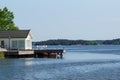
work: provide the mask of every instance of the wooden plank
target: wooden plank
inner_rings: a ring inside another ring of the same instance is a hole
[[[25,55],[34,54],[34,51],[32,50],[20,50],[18,54],[21,55]]]

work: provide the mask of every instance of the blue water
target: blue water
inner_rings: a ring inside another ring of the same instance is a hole
[[[108,46],[83,46],[79,45],[75,46],[48,46],[48,48],[54,48],[58,49],[61,48],[65,48],[66,50],[66,52],[63,59],[49,59],[43,58],[45,59],[36,58],[32,58],[10,59],[6,59],[0,60],[0,80],[120,80],[120,47],[119,45],[115,46],[114,45]]]

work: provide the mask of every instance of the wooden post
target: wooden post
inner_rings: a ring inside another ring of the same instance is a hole
[[[61,51],[60,56],[60,58],[63,58],[63,55]]]
[[[50,53],[48,53],[48,58],[50,58]]]

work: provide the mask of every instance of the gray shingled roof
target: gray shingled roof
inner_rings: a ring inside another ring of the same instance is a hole
[[[27,38],[28,34],[29,34],[30,30],[8,30],[6,31],[0,31],[0,38],[9,38],[10,35],[10,38]]]

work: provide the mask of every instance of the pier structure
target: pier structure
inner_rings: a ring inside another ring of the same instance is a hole
[[[63,58],[63,56],[64,50],[62,49],[47,49],[43,50],[36,50],[34,51],[36,58],[39,57],[37,58],[41,57],[40,58],[44,57],[51,58]]]
[[[4,54],[5,58],[63,58],[63,53],[66,51],[63,49],[43,49],[41,50],[12,50],[4,51]]]
[[[4,54],[5,58],[27,58],[34,57],[34,51],[32,50],[7,50],[9,51],[5,51]]]

